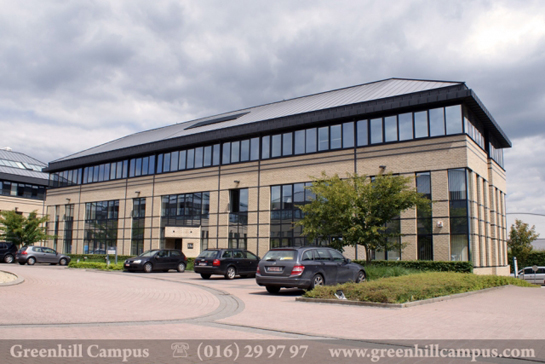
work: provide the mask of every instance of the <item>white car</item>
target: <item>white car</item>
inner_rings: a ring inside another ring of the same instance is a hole
[[[545,267],[543,266],[539,266],[536,272],[534,272],[533,267],[526,267],[518,271],[518,278],[523,279],[529,282],[530,283],[541,285],[545,285]]]

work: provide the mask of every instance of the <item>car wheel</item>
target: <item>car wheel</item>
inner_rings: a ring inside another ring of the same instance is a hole
[[[230,266],[229,268],[228,266],[225,276],[226,279],[230,279],[230,280],[235,278],[236,274],[236,270],[234,266]]]
[[[323,286],[324,284],[324,279],[322,275],[321,274],[317,274],[312,278],[311,283],[309,290],[315,289],[314,288],[314,287],[319,286]]]
[[[201,274],[201,277],[204,279],[208,279],[212,276],[209,274]]]
[[[34,265],[36,263],[36,259],[34,257],[30,257],[29,259],[28,257],[27,264],[30,265]]]
[[[278,293],[280,291],[280,287],[272,286],[266,286],[266,289],[269,293],[274,294]]]
[[[14,259],[13,255],[12,255],[9,254],[4,257],[4,262],[9,264],[12,263],[13,263]]]
[[[185,271],[186,267],[185,263],[180,263],[177,268],[177,271],[181,273],[183,273]]]
[[[61,258],[59,261],[59,265],[64,266],[68,264],[66,263],[68,263],[66,258]]]
[[[152,264],[148,262],[148,263],[145,264],[143,268],[145,273],[151,273],[153,269],[153,268]]]
[[[366,279],[366,275],[364,271],[359,271],[357,276],[355,282],[356,283],[364,282]]]

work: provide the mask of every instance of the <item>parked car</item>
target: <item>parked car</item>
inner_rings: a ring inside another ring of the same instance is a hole
[[[17,248],[15,244],[8,242],[0,242],[0,261],[4,262],[5,263],[12,263],[15,261],[15,257],[17,252]]]
[[[281,288],[298,288],[310,290],[319,285],[333,285],[350,281],[358,283],[366,280],[367,275],[364,268],[360,265],[352,262],[335,249],[324,247],[297,247],[295,248],[275,248],[266,253],[258,266],[256,277],[257,284],[265,287],[269,293],[278,293]]]
[[[173,269],[177,270],[179,272],[184,272],[187,266],[187,258],[180,250],[174,249],[153,249],[145,252],[136,257],[125,260],[124,265],[124,270],[131,271],[143,271],[147,273],[154,271],[167,271]]]
[[[20,265],[25,265],[23,264],[33,265],[36,263],[45,263],[65,265],[69,264],[71,259],[69,256],[59,253],[53,249],[48,247],[34,246],[24,246],[16,253],[16,259]]]
[[[260,258],[250,251],[239,249],[206,249],[195,259],[194,270],[196,273],[200,273],[203,279],[209,279],[213,275],[223,275],[227,279],[232,279],[239,275],[242,277],[254,277],[256,273],[257,268]]]
[[[526,267],[518,271],[518,278],[523,279],[529,282],[534,284],[545,285],[545,267],[540,265],[535,273],[532,267]],[[513,273],[512,276],[514,275]]]

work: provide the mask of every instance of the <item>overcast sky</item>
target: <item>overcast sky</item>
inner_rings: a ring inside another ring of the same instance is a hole
[[[507,212],[545,213],[545,1],[457,0],[344,1],[262,0],[126,1],[0,0],[0,144],[47,162],[132,133],[237,109],[393,77],[462,81],[475,91],[514,144],[505,152],[508,181]],[[545,216],[532,219],[545,238]]]

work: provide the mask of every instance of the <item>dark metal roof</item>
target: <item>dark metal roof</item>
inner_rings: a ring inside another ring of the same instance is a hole
[[[209,143],[250,135],[303,126],[338,119],[413,109],[424,105],[466,102],[483,121],[485,125],[503,147],[510,147],[511,143],[489,113],[471,90],[462,82],[418,80],[393,78],[384,80],[258,106],[150,130],[130,135],[51,162],[45,171],[51,172],[74,168],[83,165],[147,154],[198,144]]]
[[[0,179],[16,182],[30,183],[40,185],[48,185],[49,176],[47,173],[41,172],[41,169],[45,168],[46,164],[34,158],[28,156],[24,154],[4,149],[0,149]]]

